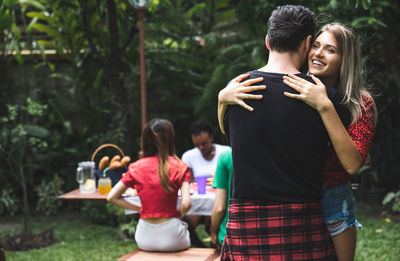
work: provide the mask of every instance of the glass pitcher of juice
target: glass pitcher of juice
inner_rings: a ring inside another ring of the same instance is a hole
[[[86,161],[84,162],[80,162],[79,161],[76,175],[76,179],[79,184],[79,188],[81,193],[93,193],[96,191],[95,180],[94,174],[95,162],[90,161]]]
[[[101,177],[98,182],[98,189],[100,194],[106,194],[110,192],[111,188],[111,179],[108,177]]]

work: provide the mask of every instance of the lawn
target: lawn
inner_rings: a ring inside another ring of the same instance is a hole
[[[6,252],[7,261],[30,261],[66,261],[89,260],[98,261],[115,260],[136,248],[136,244],[131,241],[125,241],[119,232],[118,228],[91,224],[89,220],[82,217],[78,214],[67,214],[51,218],[47,217],[33,217],[33,227],[34,233],[39,232],[48,228],[54,228],[55,237],[58,239],[58,243],[49,247],[23,252]],[[0,219],[0,237],[10,234],[19,234],[22,228],[22,219],[18,217],[13,219]]]
[[[358,203],[356,206],[356,213],[358,221],[363,225],[362,229],[357,232],[357,240],[356,261],[396,261],[400,260],[400,215],[394,215],[388,211],[380,207],[367,205],[364,203]]]
[[[50,218],[48,217],[33,217],[33,226],[34,232],[39,232],[48,228],[54,228],[55,237],[60,241],[56,244],[45,248],[23,252],[6,252],[7,261],[32,260],[48,261],[105,260],[115,260],[137,247],[133,241],[125,241],[119,232],[118,228],[91,224],[89,220],[83,217],[78,213],[69,213]],[[358,220],[363,224],[364,228],[358,231],[358,239],[356,257],[355,261],[398,261],[400,256],[400,215],[394,215],[380,207],[372,206],[359,203],[357,206],[357,212]],[[0,218],[0,237],[12,234],[20,233],[22,226],[22,217],[15,217],[13,218]],[[207,242],[209,236],[200,228],[198,231],[201,237]]]

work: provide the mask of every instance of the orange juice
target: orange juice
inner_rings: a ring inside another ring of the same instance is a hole
[[[100,178],[98,182],[98,189],[100,194],[106,194],[110,192],[111,188],[111,180],[107,177],[103,178]]]

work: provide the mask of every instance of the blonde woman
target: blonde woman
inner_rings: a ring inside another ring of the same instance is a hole
[[[371,146],[376,116],[376,110],[374,100],[365,88],[365,83],[362,77],[362,65],[359,44],[353,32],[346,27],[337,23],[324,25],[316,36],[308,55],[309,73],[314,80],[315,84],[294,75],[284,76],[284,83],[299,93],[283,92],[287,97],[303,101],[319,112],[321,118],[330,137],[331,142],[328,149],[328,153],[324,167],[324,196],[321,203],[323,215],[333,240],[339,261],[354,260],[356,245],[356,227],[362,227],[355,219],[354,210],[354,201],[350,181],[350,175],[355,174],[368,158],[368,153]],[[252,112],[253,109],[245,103],[243,99],[262,99],[262,94],[252,94],[248,92],[263,90],[268,93],[268,87],[256,86],[249,86],[255,83],[254,79],[243,81],[248,75],[243,75],[219,92],[219,112],[218,117],[221,129],[224,133],[223,118],[227,104],[237,104]],[[348,108],[352,117],[352,125],[346,130],[326,93],[325,84],[335,88],[343,97],[343,102]]]
[[[113,188],[109,194],[107,200],[123,208],[136,211],[140,211],[140,217],[135,234],[135,239],[139,248],[146,251],[160,251],[165,252],[182,250],[190,247],[190,238],[187,224],[179,219],[187,213],[191,205],[189,184],[190,176],[190,171],[187,165],[180,160],[175,154],[174,135],[174,129],[172,123],[166,120],[160,119],[155,119],[150,121],[146,124],[142,134],[141,143],[141,149],[143,153],[143,157],[137,161],[129,165],[129,169],[122,178]],[[141,207],[127,201],[121,197],[128,187],[133,187],[136,189],[142,205]],[[178,211],[177,204],[178,190],[181,190],[181,205]]]

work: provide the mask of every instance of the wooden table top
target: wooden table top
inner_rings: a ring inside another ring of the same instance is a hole
[[[73,190],[62,195],[58,196],[58,199],[72,200],[95,200],[106,201],[107,195],[105,194],[100,194],[96,188],[96,192],[92,193],[86,193],[84,194],[79,191],[79,187],[78,189]]]

